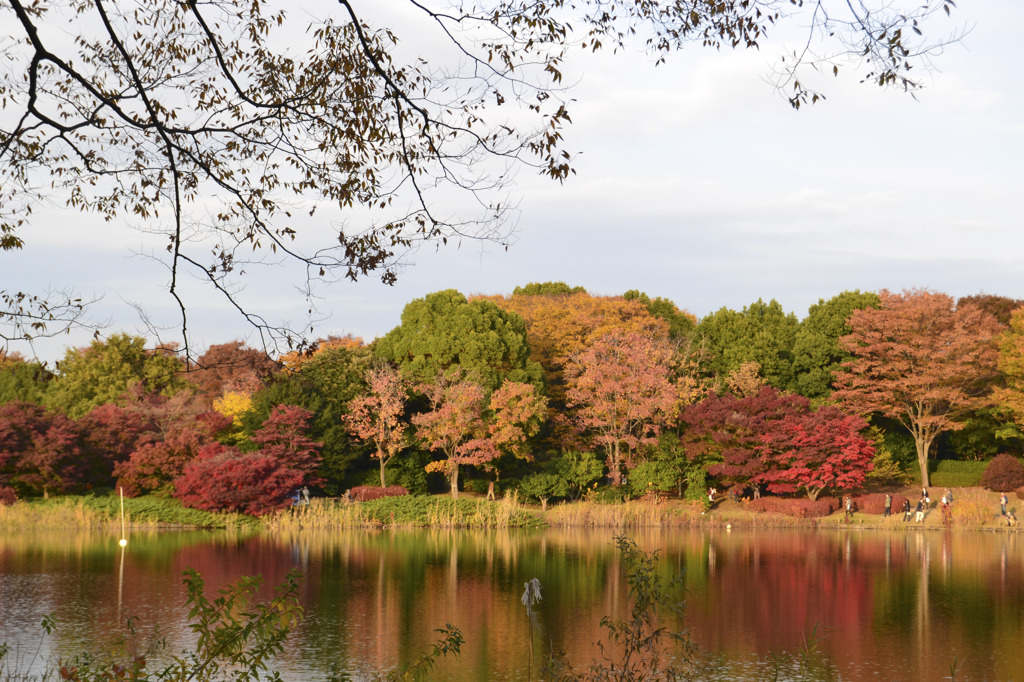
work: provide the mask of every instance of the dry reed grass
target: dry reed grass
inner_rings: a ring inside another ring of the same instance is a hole
[[[509,528],[531,525],[524,522],[534,518],[520,502],[516,491],[511,491],[498,501],[474,500],[454,500],[442,496],[428,498],[408,496],[385,498],[364,503],[352,503],[331,499],[313,499],[310,504],[289,508],[264,517],[262,525],[269,530],[280,532],[291,532],[302,529],[318,530],[363,528],[368,529],[409,529],[422,527],[443,528]]]
[[[56,529],[96,529],[120,527],[120,518],[112,519],[106,514],[88,506],[81,500],[65,498],[53,502],[44,507],[18,501],[11,505],[0,505],[0,528],[7,530],[33,528]]]

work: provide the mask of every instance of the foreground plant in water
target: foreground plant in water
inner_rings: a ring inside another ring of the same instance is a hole
[[[602,655],[602,661],[596,661],[583,671],[574,669],[566,660],[564,653],[553,657],[549,669],[551,679],[562,681],[600,681],[679,680],[692,679],[695,673],[695,647],[686,630],[672,630],[659,624],[659,611],[681,618],[684,603],[674,599],[656,572],[657,552],[645,552],[639,549],[633,540],[625,536],[617,536],[615,540],[626,572],[631,608],[629,618],[617,620],[605,615],[601,620],[601,626],[607,631],[608,643],[598,642]]]

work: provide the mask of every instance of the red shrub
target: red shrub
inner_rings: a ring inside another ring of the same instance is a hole
[[[302,486],[306,478],[306,472],[288,467],[277,458],[259,453],[241,453],[218,443],[203,448],[199,455],[186,466],[183,475],[175,481],[175,494],[186,506],[211,511],[234,511],[258,516],[291,505],[291,492]]]
[[[1016,458],[1008,454],[1000,454],[991,460],[984,471],[981,481],[981,486],[994,491],[1004,491],[1013,490],[1024,486],[1024,465]]]
[[[860,512],[870,514],[876,514],[880,515],[884,513],[884,493],[874,493],[871,494],[854,497],[854,510]],[[891,510],[893,514],[902,513],[904,503],[907,498],[901,494],[892,494]]]
[[[387,497],[407,495],[409,494],[407,489],[401,486],[392,485],[383,488],[378,486],[359,486],[352,488],[349,492],[350,498],[354,501],[367,501]]]
[[[5,506],[14,504],[18,500],[14,490],[7,486],[0,485],[0,506]]]
[[[750,509],[763,512],[772,512],[800,518],[813,518],[827,516],[840,508],[839,499],[831,497],[819,498],[813,501],[806,498],[784,498],[772,496],[763,496],[758,499],[751,500],[748,504]]]

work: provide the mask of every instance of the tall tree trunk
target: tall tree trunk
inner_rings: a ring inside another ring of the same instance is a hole
[[[451,465],[452,467],[449,477],[452,498],[456,500],[458,499],[458,464],[456,463]]]
[[[934,437],[919,436],[915,435],[915,445],[920,469],[922,485],[924,487],[929,487],[928,458],[930,447]]]
[[[380,475],[381,487],[384,488],[386,487],[385,470],[386,461],[385,463],[384,453],[382,449],[378,448],[378,457],[380,465]]]

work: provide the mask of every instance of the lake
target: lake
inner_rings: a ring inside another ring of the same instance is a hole
[[[190,645],[192,638],[184,618],[182,570],[198,569],[211,591],[242,575],[263,575],[267,596],[292,568],[305,575],[299,597],[307,615],[275,667],[288,680],[324,679],[331,662],[357,680],[412,663],[438,637],[435,630],[451,623],[467,638],[459,657],[442,661],[432,680],[527,680],[536,676],[536,660],[561,649],[578,665],[600,654],[594,643],[605,638],[599,620],[626,614],[628,592],[611,530],[553,529],[538,531],[389,531],[244,535],[225,532],[132,533],[123,552],[115,535],[40,531],[0,534],[0,640],[9,643],[8,668],[39,670],[47,655],[100,650],[108,645],[126,617],[134,617],[141,640],[164,637],[172,653]],[[643,550],[659,550],[661,576],[681,575],[686,615],[671,627],[688,629],[693,640],[717,661],[701,678],[759,680],[778,673],[780,679],[939,680],[958,665],[957,680],[1024,680],[1024,547],[1017,534],[1004,532],[685,529],[642,529],[629,533]],[[526,580],[539,578],[544,598],[530,620],[520,600]],[[39,624],[45,614],[56,618],[58,629],[45,638]],[[801,664],[799,652],[811,652],[814,665]]]

